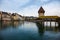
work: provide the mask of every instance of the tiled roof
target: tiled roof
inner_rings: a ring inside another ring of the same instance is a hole
[[[2,12],[2,14],[10,15],[10,14],[6,12]]]
[[[39,13],[45,13],[44,9],[41,7],[40,8],[38,12]]]

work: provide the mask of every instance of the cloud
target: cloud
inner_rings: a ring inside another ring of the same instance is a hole
[[[34,1],[40,4],[40,5],[43,4],[47,3],[48,2],[52,0],[36,0]]]
[[[19,10],[20,7],[28,3],[30,0],[2,0],[2,2],[0,6],[0,10],[8,11],[15,10],[13,11]]]
[[[2,2],[2,0],[0,0],[0,5]]]
[[[45,15],[48,16],[54,16],[52,15],[56,16],[60,16],[60,3],[57,1],[53,1],[53,2],[43,5],[42,5],[45,11]],[[35,5],[31,5],[23,9],[20,13],[24,14],[22,15],[31,16],[38,16],[38,11],[40,7],[40,6]]]
[[[60,3],[55,1],[54,2],[44,5],[43,6],[46,12],[45,11],[45,15],[48,15],[46,16],[51,15],[60,16]]]
[[[60,16],[60,0],[1,0],[0,2],[1,2],[0,6],[0,10],[10,12],[16,12],[22,15],[27,16],[38,16],[38,9],[40,8],[41,4],[46,12],[45,11],[45,15],[56,15]]]
[[[47,2],[51,0],[39,0],[43,3],[43,2]]]
[[[35,5],[30,5],[32,6],[28,6],[19,12],[20,13],[24,16],[38,16],[38,9],[39,7]]]

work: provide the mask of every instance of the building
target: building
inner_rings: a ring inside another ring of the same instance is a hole
[[[38,9],[39,18],[46,19],[46,18],[49,19],[55,19],[60,17],[56,16],[44,16],[45,11],[41,6],[39,10]]]
[[[37,19],[37,17],[29,16],[28,16],[24,16],[25,20],[30,20],[28,21],[33,20]]]
[[[0,21],[1,19],[2,11],[0,11]]]
[[[12,16],[12,20],[23,20],[22,16],[16,13],[13,13]]]
[[[6,12],[2,12],[2,20],[11,20],[11,15],[10,14]]]
[[[24,20],[22,16],[16,13],[12,13],[12,14],[8,12],[6,12],[0,11],[0,20],[9,20],[7,21],[12,20]]]
[[[0,20],[11,20],[11,15],[7,12],[0,11]]]
[[[40,9],[38,11],[39,17],[42,16],[44,16],[45,11],[41,6]]]

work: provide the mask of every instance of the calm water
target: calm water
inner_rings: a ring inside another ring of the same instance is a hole
[[[0,40],[60,40],[60,28],[59,27],[55,27],[54,26],[52,27],[47,27],[49,26],[42,27],[44,26],[39,23],[28,22],[24,21],[25,22],[21,21],[18,21],[20,22],[16,21],[12,22],[8,21],[2,21],[4,22],[0,22]]]

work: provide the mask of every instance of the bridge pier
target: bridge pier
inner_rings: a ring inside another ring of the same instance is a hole
[[[50,22],[50,28],[51,26],[51,20]]]
[[[44,22],[42,22],[40,23],[44,25],[44,23],[45,23],[46,28],[48,26],[52,27],[50,26],[54,26],[57,27],[58,26],[56,20],[55,22],[53,21],[48,21]],[[60,25],[59,22],[58,24]],[[53,22],[55,23],[52,23]]]
[[[46,21],[46,27],[48,25],[48,21]]]
[[[60,22],[58,22],[58,27],[60,27]]]
[[[48,27],[54,26],[55,27],[60,26],[60,20],[58,20],[55,18],[42,18],[38,19],[41,20],[36,22],[40,22],[40,23],[43,27],[45,22],[45,26],[50,26]]]
[[[56,21],[55,23],[55,28],[56,26]]]

